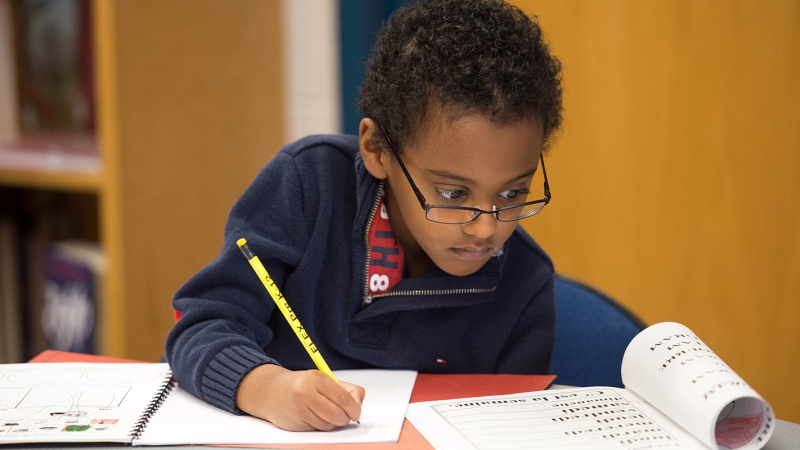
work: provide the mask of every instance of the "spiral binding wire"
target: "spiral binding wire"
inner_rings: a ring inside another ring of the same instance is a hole
[[[159,392],[148,404],[144,411],[135,423],[130,434],[128,436],[135,440],[140,438],[149,421],[153,415],[163,403],[175,385],[175,381],[170,371],[169,374],[168,372],[169,377],[160,387]]]

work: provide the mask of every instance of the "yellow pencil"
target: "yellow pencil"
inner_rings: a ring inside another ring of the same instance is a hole
[[[237,241],[237,244],[262,282],[274,301],[316,365],[319,370],[325,373],[338,383],[336,378],[296,316],[290,307],[287,301],[256,255],[252,252],[247,244],[246,239],[242,238]]]

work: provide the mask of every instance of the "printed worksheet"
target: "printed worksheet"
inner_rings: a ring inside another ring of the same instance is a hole
[[[692,449],[761,449],[774,432],[775,418],[769,405],[728,366],[685,326],[674,323],[662,323],[650,327],[635,337],[626,350],[621,369],[626,389],[595,387],[533,392],[520,394],[410,404],[406,417],[436,449],[463,448],[488,449],[543,448],[566,449],[623,449],[630,450],[671,448]]]
[[[488,397],[481,397],[451,401],[415,403],[409,405],[406,417],[436,449],[523,449],[534,448],[571,450],[663,448],[704,448],[699,442],[650,405],[631,392],[614,388],[577,388]]]
[[[171,377],[168,364],[124,364],[68,363],[48,363],[44,364],[20,364],[0,365],[0,443],[25,442],[59,442],[70,441],[93,442],[131,442],[131,433],[137,429],[141,419],[154,399],[165,389]]]

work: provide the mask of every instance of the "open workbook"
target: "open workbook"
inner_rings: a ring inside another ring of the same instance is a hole
[[[675,323],[661,323],[645,329],[632,340],[623,357],[621,375],[626,388],[597,387],[551,390],[508,395],[409,404],[406,417],[435,449],[525,449],[529,448],[584,449],[758,449],[764,446],[774,432],[775,420],[771,407],[705,344],[685,326]]]
[[[104,363],[0,364],[0,444],[56,442],[118,442],[136,445],[209,444],[294,444],[392,442],[397,441],[416,376],[414,371],[364,370],[335,371],[337,378],[360,385],[371,394],[364,400],[360,424],[354,423],[331,432],[287,432],[265,421],[248,416],[238,416],[219,409],[193,397],[173,384],[168,364]]]

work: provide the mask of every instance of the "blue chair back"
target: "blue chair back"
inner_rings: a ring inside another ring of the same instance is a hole
[[[575,386],[602,386],[623,387],[620,372],[621,363],[626,347],[635,336],[646,327],[642,321],[624,306],[602,293],[577,281],[561,276],[556,276],[555,286],[556,320],[555,338],[551,362],[550,373],[558,376],[554,383]]]

